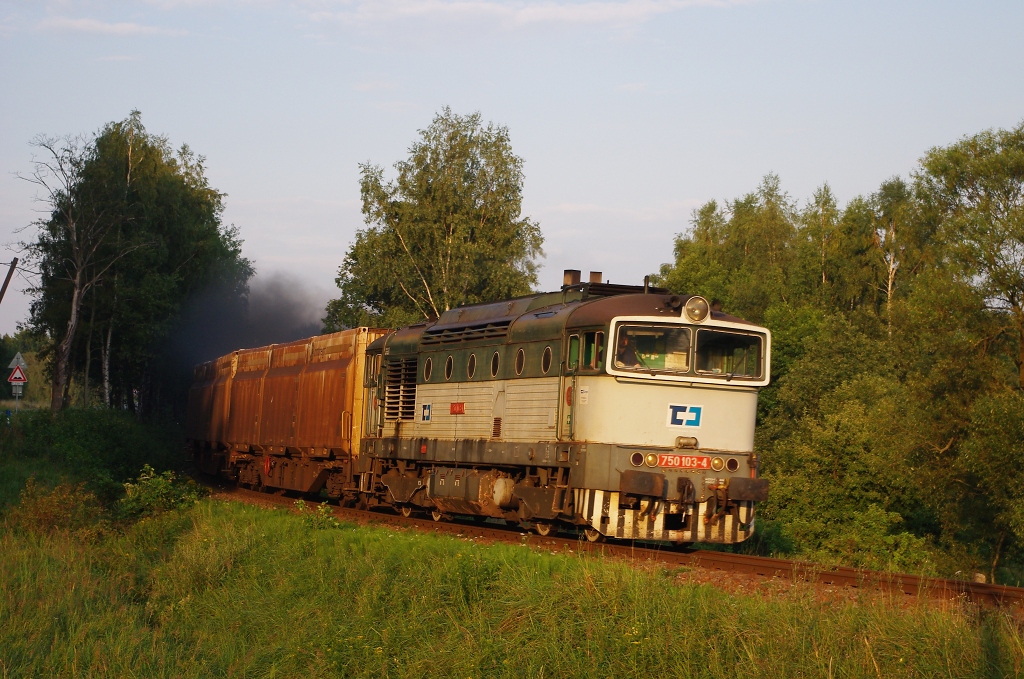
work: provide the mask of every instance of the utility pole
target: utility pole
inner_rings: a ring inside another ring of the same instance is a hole
[[[1,303],[9,285],[18,262],[19,261],[17,257],[13,257],[9,270],[4,282],[2,288],[0,288],[0,301]]]

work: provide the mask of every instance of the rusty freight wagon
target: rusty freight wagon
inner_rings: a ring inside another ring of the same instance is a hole
[[[545,535],[560,527],[581,529],[591,541],[606,537],[684,542],[740,542],[753,534],[756,502],[767,498],[767,481],[760,479],[753,444],[757,394],[771,375],[769,330],[715,310],[700,296],[676,295],[652,287],[602,284],[598,272],[583,284],[577,271],[568,271],[561,291],[448,310],[435,320],[392,331],[361,328],[287,344],[242,350],[197,367],[189,402],[188,439],[200,468],[249,486],[326,494],[347,504],[390,507],[406,515],[423,510],[438,520],[457,513],[517,522]]]
[[[362,436],[365,355],[368,344],[388,331],[360,328],[284,344],[241,350],[195,367],[187,411],[186,433],[193,456],[203,472],[219,474],[248,486],[286,489],[315,494],[326,487],[329,493],[340,494],[343,479],[352,478],[353,443]]]

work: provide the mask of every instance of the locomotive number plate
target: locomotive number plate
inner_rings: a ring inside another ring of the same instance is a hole
[[[710,457],[702,456],[671,454],[659,454],[658,467],[679,468],[704,469],[710,469]]]

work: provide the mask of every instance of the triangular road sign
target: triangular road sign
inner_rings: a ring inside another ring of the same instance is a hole
[[[7,381],[12,384],[24,384],[28,381],[21,366],[19,365],[15,365],[13,370]]]
[[[27,364],[23,358],[20,352],[18,352],[7,367],[12,369],[19,365],[24,371],[28,368]]]

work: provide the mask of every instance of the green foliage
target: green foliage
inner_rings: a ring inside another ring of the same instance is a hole
[[[188,507],[205,495],[205,491],[190,479],[180,479],[173,471],[155,472],[154,464],[162,468],[182,463],[180,431],[171,425],[143,424],[123,411],[68,409],[55,414],[49,411],[22,412],[0,429],[0,511],[9,529],[35,535],[61,534],[77,540],[91,540],[157,513]],[[116,481],[127,477],[141,467],[138,477],[121,484]]]
[[[1019,550],[1024,541],[1024,472],[1021,465],[1024,454],[1024,396],[1018,390],[983,396],[975,401],[971,410],[968,435],[952,471],[956,481],[955,514],[947,519],[963,533],[983,535],[984,552],[991,562],[991,576],[995,577],[1000,555],[1007,542],[1012,546],[1012,553],[1019,558]]]
[[[872,375],[861,375],[826,393],[816,409],[804,411],[765,453],[765,474],[773,483],[769,500],[763,509],[765,518],[778,523],[781,535],[814,560],[906,572],[934,572],[935,551],[926,540],[907,532],[899,510],[918,506],[921,501],[912,470],[914,421],[912,412],[899,419],[888,415],[908,400],[903,386]]]
[[[1018,387],[1024,388],[1024,120],[1011,130],[989,130],[964,139],[946,148],[933,148],[925,156],[916,177],[933,219],[938,223],[951,258],[963,269],[967,278],[992,305],[1006,314],[1008,323],[1015,331],[1018,351],[1014,358],[1018,368]]]
[[[158,469],[177,468],[183,461],[184,440],[180,429],[169,423],[142,423],[125,411],[68,409],[57,414],[46,411],[22,412],[11,420],[11,427],[0,427],[0,466],[8,471],[0,479],[0,506],[16,497],[25,477],[41,471],[51,477],[56,472],[77,481],[85,481],[90,489],[105,503],[111,502],[123,492],[122,481],[134,475],[147,463]]]
[[[116,510],[119,517],[132,519],[174,509],[185,508],[197,502],[205,493],[205,489],[199,486],[191,479],[179,479],[173,471],[165,471],[158,474],[149,464],[145,464],[137,479],[123,483],[125,494],[118,500]]]
[[[318,505],[312,511],[304,500],[300,499],[295,501],[294,505],[297,513],[301,516],[305,525],[310,529],[319,530],[331,528],[340,528],[341,524],[334,517],[330,506],[326,501]]]
[[[543,239],[538,225],[521,214],[523,176],[521,159],[513,154],[507,128],[482,124],[479,112],[462,117],[445,108],[411,147],[408,159],[395,164],[397,178],[385,182],[383,167],[366,164],[361,166],[362,209],[368,229],[359,231],[338,272],[337,282],[342,294],[328,305],[325,326],[328,330],[364,325],[392,327],[434,317],[455,306],[510,298],[528,293],[536,282],[536,257],[541,256]]]
[[[694,212],[691,231],[677,237],[675,262],[661,267],[660,281],[677,292],[702,294],[723,302],[725,311],[765,323],[773,332],[771,385],[761,392],[756,447],[772,489],[762,512],[762,533],[749,548],[869,567],[966,575],[974,569],[1004,583],[1024,582],[1024,486],[1017,477],[1024,422],[1020,388],[1024,359],[1024,261],[1024,123],[1012,130],[989,131],[928,152],[910,181],[895,177],[883,181],[876,192],[840,207],[826,184],[801,208],[792,203],[771,174],[756,191],[721,207],[712,201]]]
[[[791,269],[794,255],[792,246],[795,229],[795,207],[787,194],[782,191],[777,175],[767,175],[757,191],[727,204],[727,211],[723,211],[714,200],[694,211],[693,230],[689,235],[676,238],[676,266],[664,266],[656,281],[674,290],[685,290],[691,294],[700,294],[721,302],[734,312],[751,320],[760,321],[771,301],[785,299],[788,273]]]
[[[513,545],[480,545],[450,537],[372,527],[307,531],[300,516],[230,503],[203,502],[191,509],[160,514],[84,547],[60,535],[36,538],[5,532],[0,538],[0,660],[10,677],[88,675],[166,677],[249,676],[368,677],[478,677],[603,676],[754,677],[833,676],[841,677],[1012,676],[1024,669],[1024,629],[1009,613],[980,614],[967,606],[867,596],[853,602],[820,600],[816,589],[802,586],[777,594],[730,594],[708,586],[680,583],[672,573],[584,555],[556,554]]]
[[[65,177],[65,186],[52,195],[53,214],[39,222],[35,240],[26,244],[34,266],[42,273],[39,285],[32,290],[31,327],[53,341],[53,375],[64,391],[75,374],[89,387],[82,391],[85,406],[92,400],[150,412],[157,410],[171,379],[162,349],[170,331],[188,302],[212,286],[230,289],[241,299],[254,269],[242,256],[237,230],[221,223],[224,195],[211,187],[205,174],[205,160],[186,145],[174,152],[166,138],[149,133],[142,124],[140,112],[134,111],[124,121],[109,123],[93,137],[73,143],[47,143],[67,165],[43,167],[39,178]],[[66,373],[58,379],[62,362],[67,363]],[[71,174],[59,174],[64,166],[72,168]]]

